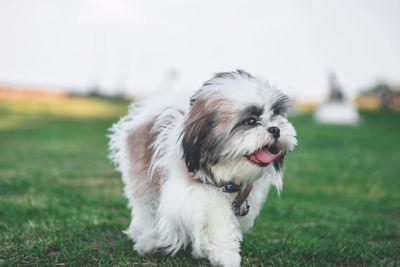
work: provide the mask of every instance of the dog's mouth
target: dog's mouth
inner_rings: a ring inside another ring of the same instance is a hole
[[[271,144],[273,145],[267,145],[251,154],[245,155],[247,159],[256,164],[259,166],[264,167],[266,166],[277,159],[282,155],[283,151],[284,150],[280,150],[276,144]]]

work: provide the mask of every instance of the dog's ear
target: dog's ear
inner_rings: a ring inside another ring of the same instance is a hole
[[[182,134],[182,142],[183,156],[187,167],[190,172],[195,172],[209,159],[208,157],[212,149],[213,143],[212,141],[213,129],[215,126],[216,120],[216,116],[215,111],[211,111],[209,114],[200,109],[198,105],[191,109],[191,110],[185,124]]]
[[[222,104],[221,99],[209,95],[205,96],[197,93],[194,101],[191,101],[191,107],[189,113],[186,118],[181,136],[183,153],[183,157],[189,172],[193,173],[202,168],[209,168],[211,164],[216,164],[220,159],[221,150],[225,147],[223,145],[226,141],[226,136],[222,130],[221,132],[221,127],[216,127],[221,119],[219,108]]]

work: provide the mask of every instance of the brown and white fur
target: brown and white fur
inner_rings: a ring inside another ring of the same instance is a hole
[[[284,154],[293,150],[297,143],[295,130],[286,117],[288,106],[287,96],[277,89],[270,87],[267,81],[241,70],[217,74],[205,83],[188,102],[178,103],[173,99],[160,98],[132,104],[129,109],[128,114],[112,127],[109,144],[111,152],[110,157],[122,174],[125,195],[128,199],[132,218],[129,228],[124,232],[135,242],[134,249],[141,254],[160,252],[173,254],[190,243],[193,257],[207,257],[213,265],[224,266],[240,266],[240,243],[242,239],[242,233],[250,229],[266,198],[271,184],[281,191]],[[232,181],[243,186],[253,183],[253,188],[246,201],[250,208],[246,216],[236,216],[232,206],[232,201],[238,193],[228,193],[220,191],[220,186]],[[266,166],[261,166],[251,161],[248,156],[261,148],[273,145],[283,152],[281,156]],[[274,136],[268,131],[272,127],[280,128],[280,137]]]

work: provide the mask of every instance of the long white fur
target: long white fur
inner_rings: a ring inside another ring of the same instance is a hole
[[[162,97],[129,106],[128,114],[112,127],[109,146],[111,151],[110,158],[122,174],[125,195],[128,199],[128,206],[131,210],[131,223],[125,233],[135,242],[134,249],[141,254],[150,253],[159,248],[173,255],[191,243],[193,257],[207,257],[213,265],[228,266],[240,266],[240,245],[243,233],[251,228],[267,196],[270,186],[273,185],[280,191],[282,187],[282,173],[269,166],[261,171],[255,166],[249,167],[251,163],[239,161],[217,164],[212,170],[218,180],[230,180],[233,174],[228,172],[234,170],[241,182],[254,182],[253,188],[247,200],[250,207],[249,213],[245,216],[235,216],[232,210],[231,203],[236,194],[222,193],[214,187],[207,184],[195,183],[188,178],[185,164],[182,159],[181,136],[184,122],[189,111],[188,101],[181,103]],[[130,175],[131,160],[127,145],[127,136],[140,125],[156,117],[153,128],[161,133],[151,146],[154,152],[147,177],[142,177],[138,179],[152,179],[156,169],[162,171],[165,180],[159,193],[149,189],[139,196],[134,194],[135,182],[138,178],[132,179]],[[253,79],[225,80],[215,81],[217,85],[230,90],[217,90],[237,106],[255,102],[265,104],[268,111],[274,96],[281,92],[269,87],[267,82],[258,78]],[[229,158],[261,146],[269,136],[260,130],[249,133],[250,136],[243,136],[234,139],[223,153]],[[293,126],[282,116],[272,121],[269,116],[263,119],[267,125],[280,125],[282,139],[287,151],[291,151],[297,143]],[[199,170],[197,174],[200,180],[203,174]],[[212,88],[205,89],[209,91],[211,98]],[[249,172],[251,179],[245,180]]]

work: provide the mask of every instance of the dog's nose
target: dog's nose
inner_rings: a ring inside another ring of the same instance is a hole
[[[277,139],[280,137],[280,129],[278,127],[272,126],[274,127],[269,127],[268,130],[269,134],[270,132],[274,138]]]

